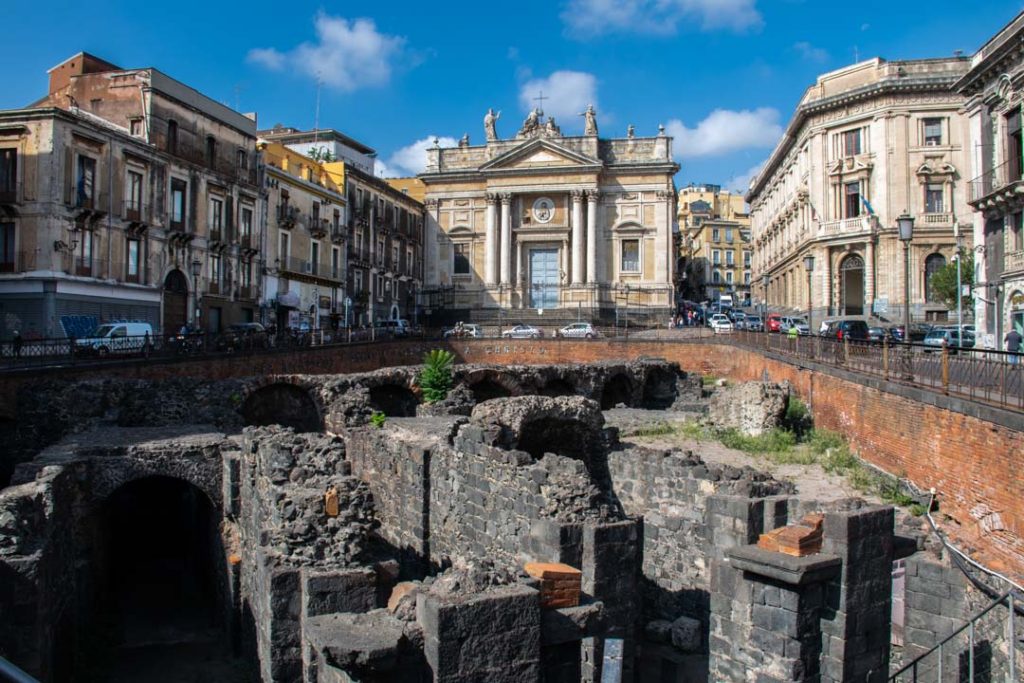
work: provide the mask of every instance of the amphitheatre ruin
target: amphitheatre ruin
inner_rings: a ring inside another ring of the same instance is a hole
[[[991,575],[958,560],[924,519],[959,527],[978,562],[1020,580],[1022,511],[957,468],[984,465],[1015,496],[1021,481],[1004,455],[1020,445],[1020,415],[988,412],[886,383],[861,381],[846,373],[710,342],[475,341],[446,343],[399,342],[225,360],[120,365],[57,375],[39,371],[4,380],[4,466],[0,492],[0,654],[41,681],[488,682],[884,681],[990,602],[998,585]],[[786,470],[726,447],[714,435],[754,438],[788,429],[812,429],[867,471],[907,493],[896,505],[874,490],[858,495],[838,477],[804,466]],[[920,680],[961,680],[984,662],[992,682],[1021,671],[1021,618],[1012,632],[997,619],[922,665]],[[420,360],[435,345],[453,351],[452,384],[442,401],[424,401]],[[989,450],[976,453],[960,433],[985,432]]]

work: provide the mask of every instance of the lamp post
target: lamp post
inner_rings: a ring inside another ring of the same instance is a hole
[[[812,275],[814,268],[815,257],[812,255],[808,255],[804,257],[804,263],[807,274],[808,292],[807,312],[808,318],[808,335],[810,336],[812,332]]]
[[[202,269],[202,263],[197,256],[191,261],[191,273],[193,277],[194,303],[194,310],[193,321],[197,330],[199,327],[199,320],[200,316],[199,303],[199,279]]]
[[[904,274],[905,278],[904,285],[904,342],[910,344],[910,284],[909,280],[910,274],[910,244],[913,236],[914,218],[905,212],[897,218],[898,231],[899,239],[903,242],[904,250]]]
[[[761,279],[764,291],[763,294],[763,315],[762,319],[764,332],[768,332],[768,319],[769,307],[768,300],[769,274],[763,273]]]

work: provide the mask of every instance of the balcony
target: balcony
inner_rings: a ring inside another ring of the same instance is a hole
[[[5,273],[20,273],[35,270],[37,267],[37,257],[38,255],[36,251],[20,251],[15,254],[7,254],[0,258],[0,274]]]
[[[356,246],[350,244],[347,252],[349,260],[365,264],[369,264],[369,255],[367,249]]]
[[[14,204],[18,203],[21,196],[21,183],[16,181],[10,181],[0,185],[0,205],[9,204]]]
[[[858,216],[858,217],[822,222],[820,225],[820,234],[826,237],[836,235],[864,233],[870,232],[870,228],[866,226],[868,220],[868,216]]]
[[[221,283],[214,281],[208,282],[206,293],[212,295],[220,295],[227,292],[222,291],[222,287]]]
[[[348,239],[348,235],[346,231],[339,226],[335,226],[331,231],[330,236],[331,241],[337,244],[344,243]]]
[[[253,251],[257,250],[254,237],[250,233],[246,233],[239,236],[239,244],[241,249]]]
[[[243,299],[251,300],[255,298],[255,287],[251,286],[241,286],[238,291],[238,298]]]
[[[953,222],[953,215],[950,213],[927,213],[922,216],[923,222],[926,226],[951,226]]]
[[[299,220],[301,215],[300,211],[295,207],[284,205],[279,205],[277,212],[277,222],[279,227],[283,229],[290,229],[294,227]]]
[[[1007,252],[1004,257],[1003,277],[1010,273],[1017,273],[1024,270],[1024,250],[1017,250],[1015,251]]]
[[[106,272],[106,261],[103,259],[84,260],[80,257],[76,256],[70,266],[69,270],[71,274],[83,277],[104,277]]]
[[[329,223],[328,219],[313,217],[309,224],[309,230],[311,237],[319,239],[327,236]]]
[[[984,209],[1003,202],[1018,191],[1022,177],[1019,165],[1016,160],[1009,160],[987,171],[970,182],[970,198],[969,203],[976,209]]]
[[[121,217],[125,220],[134,223],[141,223],[145,221],[149,213],[149,206],[139,200],[128,199],[123,201]]]

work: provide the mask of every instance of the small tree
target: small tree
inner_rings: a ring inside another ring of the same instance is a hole
[[[434,403],[445,399],[452,386],[452,367],[454,360],[454,354],[440,349],[435,349],[424,355],[424,367],[419,376],[419,383],[425,403]]]
[[[955,310],[957,306],[957,262],[953,260],[932,274],[929,283],[936,294],[950,310]],[[962,252],[963,257],[961,266],[960,281],[961,285],[973,285],[974,279],[974,258],[972,250],[968,249]],[[967,311],[973,311],[974,302],[973,295],[962,296],[962,308]]]

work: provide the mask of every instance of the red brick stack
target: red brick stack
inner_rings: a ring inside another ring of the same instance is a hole
[[[823,514],[808,514],[796,524],[779,528],[765,534],[761,534],[757,546],[762,549],[798,557],[808,556],[820,552],[823,538]]]
[[[525,570],[531,577],[538,579],[541,583],[540,592],[541,608],[555,608],[574,607],[579,605],[581,589],[582,572],[568,565],[559,563],[535,563],[526,563]]]

